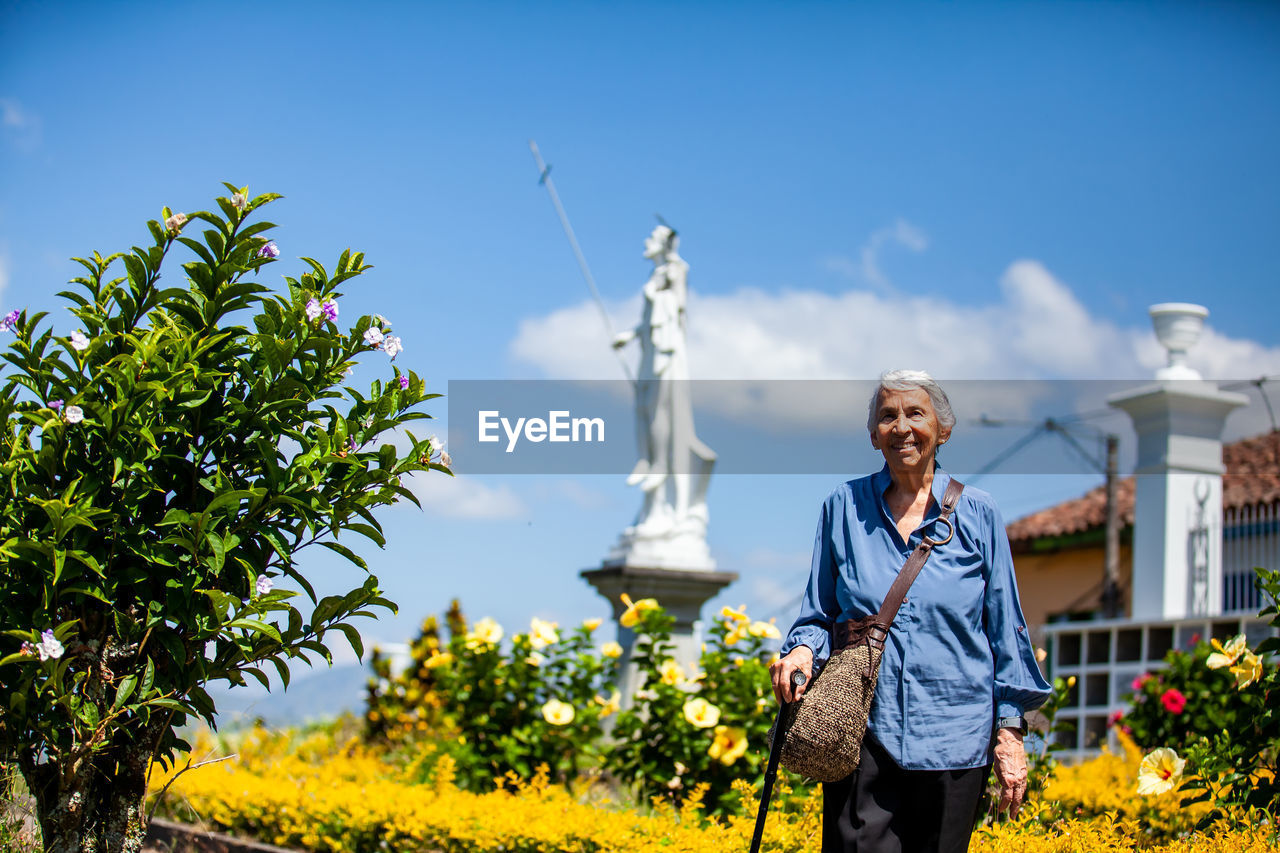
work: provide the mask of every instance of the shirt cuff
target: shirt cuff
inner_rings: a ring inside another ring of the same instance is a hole
[[[1018,704],[1005,700],[997,701],[996,708],[996,719],[1023,716],[1025,713],[1024,709]]]

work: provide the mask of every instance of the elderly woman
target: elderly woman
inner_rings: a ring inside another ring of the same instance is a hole
[[[823,853],[907,851],[966,851],[992,761],[1001,790],[999,807],[1016,815],[1026,790],[1025,713],[1040,706],[1051,692],[1037,665],[1020,607],[1009,545],[1000,513],[988,493],[966,487],[954,509],[954,536],[933,550],[899,610],[885,647],[860,764],[850,777],[824,786]],[[868,423],[872,445],[885,456],[881,472],[841,484],[824,502],[818,527],[810,578],[799,616],[770,671],[778,701],[789,702],[803,694],[804,687],[792,691],[791,676],[797,669],[809,676],[830,656],[833,625],[877,612],[904,562],[923,536],[946,540],[946,529],[933,530],[950,476],[936,464],[937,449],[950,438],[955,418],[945,392],[926,372],[901,370],[885,373],[870,401]]]

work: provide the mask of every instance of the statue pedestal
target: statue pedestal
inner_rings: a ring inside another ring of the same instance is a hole
[[[675,660],[687,669],[700,658],[701,648],[694,635],[695,622],[699,620],[702,606],[722,589],[738,579],[737,573],[690,569],[642,567],[628,565],[606,566],[601,568],[582,571],[580,575],[611,603],[615,623],[626,609],[620,597],[625,592],[633,601],[645,598],[655,598],[676,621],[672,634]],[[624,706],[629,706],[631,696],[638,686],[636,668],[631,660],[635,634],[632,630],[618,625],[617,640],[622,647],[620,690]]]

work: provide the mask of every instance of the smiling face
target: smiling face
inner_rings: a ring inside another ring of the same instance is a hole
[[[950,429],[941,427],[932,403],[927,393],[922,389],[904,390],[882,389],[879,395],[876,420],[871,435],[871,444],[883,454],[891,470],[907,472],[918,470],[932,462],[937,446],[949,439]]]

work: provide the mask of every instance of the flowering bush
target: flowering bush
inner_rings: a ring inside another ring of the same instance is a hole
[[[455,602],[448,619],[451,638],[443,643],[434,619],[429,619],[412,647],[412,664],[395,678],[381,659],[374,663],[379,680],[372,686],[366,718],[369,732],[394,742],[430,741],[439,745],[438,755],[449,755],[460,784],[471,790],[488,790],[509,773],[528,779],[544,764],[557,781],[570,781],[596,767],[604,720],[619,707],[611,685],[616,677],[616,661],[593,651],[592,636],[601,621],[589,620],[568,633],[552,622],[534,619],[528,631],[511,636],[508,652],[503,650],[504,629],[488,618],[469,626]],[[432,776],[433,761],[421,764],[423,779]]]
[[[1280,638],[1273,636],[1261,643],[1256,650],[1250,650],[1243,636],[1214,644],[1216,651],[1205,659],[1205,666],[1231,679],[1228,690],[1243,709],[1228,726],[1191,738],[1185,752],[1185,765],[1192,770],[1185,787],[1194,794],[1188,801],[1213,805],[1205,820],[1228,820],[1252,823],[1260,812],[1274,825],[1280,817],[1280,714],[1280,670],[1273,664],[1264,663],[1265,657],[1280,650]],[[1257,585],[1270,604],[1261,611],[1262,616],[1271,615],[1270,627],[1280,630],[1280,571],[1257,570]]]
[[[280,253],[263,235],[275,226],[252,217],[278,195],[256,196],[227,184],[232,196],[217,199],[217,210],[185,214],[168,210],[148,224],[152,244],[128,252],[77,260],[87,271],[63,294],[75,323],[50,328],[43,315],[12,311],[0,325],[14,337],[5,350],[0,412],[6,421],[0,504],[0,756],[18,764],[34,796],[47,849],[138,849],[144,830],[141,807],[151,763],[187,748],[176,732],[192,715],[212,722],[216,707],[205,686],[214,681],[268,680],[262,668],[272,665],[287,684],[289,657],[329,656],[330,632],[341,632],[358,652],[361,640],[350,619],[391,605],[359,556],[335,537],[348,532],[384,544],[374,509],[412,495],[400,482],[412,472],[443,469],[430,442],[411,438],[404,453],[379,437],[425,415],[412,409],[430,398],[418,376],[393,369],[364,393],[342,385],[345,373],[367,347],[362,336],[386,322],[361,316],[349,330],[336,326],[341,286],[368,270],[360,253],[342,252],[332,273],[315,260],[278,295],[255,279]],[[353,590],[319,600],[294,563],[300,551],[319,543],[359,566],[366,576]],[[162,288],[161,270],[173,251],[186,249],[185,281]],[[309,595],[313,606],[300,610],[291,600],[298,593],[273,587],[286,577]]]
[[[459,790],[448,772],[452,760],[438,759],[436,776],[428,786],[413,781],[414,767],[387,763],[377,752],[327,732],[292,738],[257,731],[236,744],[239,759],[201,767],[175,780],[161,807],[167,815],[281,845],[313,851],[385,850],[390,853],[428,849],[457,853],[542,853],[625,850],[629,853],[709,853],[749,849],[756,805],[754,789],[743,781],[735,787],[740,801],[733,815],[714,817],[703,811],[701,785],[691,785],[691,793],[679,807],[660,797],[646,814],[621,808],[595,787],[574,796],[539,773],[529,780],[505,780],[498,789],[483,794]],[[969,849],[978,853],[1114,853],[1142,848],[1155,853],[1261,853],[1275,849],[1274,827],[1218,828],[1155,844],[1140,818],[1115,813],[1092,819],[1077,817],[1041,819],[1029,808],[1023,818],[979,829]],[[803,798],[783,798],[793,805],[771,810],[761,847],[770,853],[797,853],[819,849],[822,799],[816,789]],[[153,778],[153,792],[172,779],[172,770]],[[1086,763],[1074,785],[1090,781]],[[205,740],[195,754],[204,756],[213,746]],[[1107,792],[1123,803],[1123,787]]]
[[[536,618],[527,632],[515,634],[504,651],[504,629],[487,619],[469,626],[455,603],[448,617],[450,639],[443,640],[433,617],[411,646],[412,662],[402,673],[392,674],[386,660],[376,656],[366,720],[369,735],[394,744],[435,744],[434,756],[450,755],[458,784],[470,790],[488,790],[509,773],[528,779],[544,763],[555,780],[566,781],[606,774],[621,782],[639,802],[660,795],[680,804],[698,782],[706,785],[702,798],[711,813],[727,814],[739,803],[731,784],[739,778],[760,782],[767,753],[767,733],[774,706],[766,664],[765,642],[780,635],[772,623],[751,620],[741,609],[724,608],[694,669],[673,659],[670,633],[674,619],[653,599],[629,600],[621,621],[638,634],[632,657],[642,682],[631,707],[621,712],[617,687],[620,646],[610,641],[594,652],[591,638],[600,621],[589,620],[570,633]],[[432,779],[434,759],[421,764],[422,779]],[[808,793],[796,778],[797,797]]]
[[[767,734],[776,705],[767,668],[770,656],[764,641],[780,637],[772,623],[753,621],[740,609],[723,608],[693,672],[673,659],[670,632],[675,620],[659,607],[638,610],[635,617],[636,642],[632,657],[644,685],[635,694],[633,706],[621,713],[612,733],[614,744],[608,751],[605,766],[643,801],[662,794],[679,802],[695,782],[706,786],[705,800],[713,814],[732,813],[739,799],[733,790],[734,780],[743,779],[757,785],[762,781],[768,750]],[[787,781],[807,793],[798,776]]]
[[[1209,643],[1200,642],[1189,651],[1171,650],[1165,657],[1166,667],[1155,673],[1146,673],[1133,680],[1133,692],[1126,697],[1131,704],[1127,712],[1113,720],[1113,725],[1118,725],[1141,747],[1149,749],[1164,746],[1179,749],[1199,737],[1210,737],[1225,729],[1234,729],[1243,724],[1255,710],[1248,695],[1236,690],[1236,679],[1227,668],[1213,668],[1210,664],[1217,653]]]

